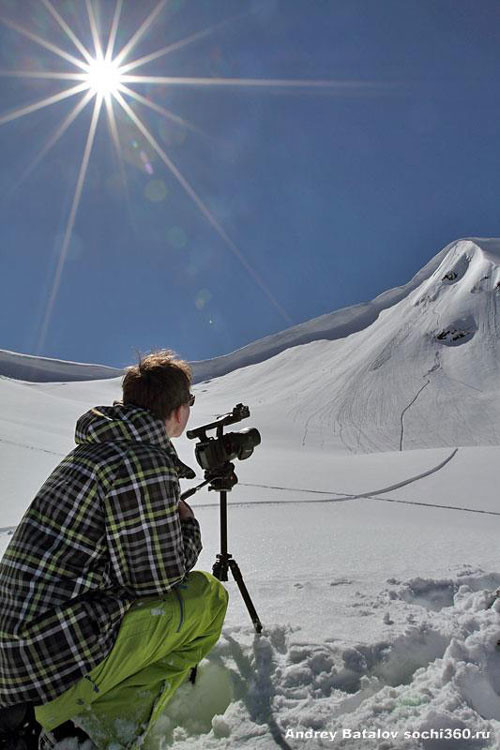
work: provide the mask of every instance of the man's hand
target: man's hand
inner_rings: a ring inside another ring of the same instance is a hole
[[[179,501],[178,509],[180,520],[185,520],[188,518],[195,518],[194,513],[190,505],[183,500]]]

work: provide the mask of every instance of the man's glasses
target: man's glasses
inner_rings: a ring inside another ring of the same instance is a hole
[[[194,394],[190,394],[189,397],[188,404],[191,408],[194,405],[195,401],[195,396]]]

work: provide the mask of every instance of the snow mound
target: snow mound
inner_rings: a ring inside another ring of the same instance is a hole
[[[496,748],[500,739],[500,671],[499,624],[500,600],[495,592],[479,589],[486,583],[500,582],[500,576],[478,572],[447,581],[454,593],[447,611],[423,610],[419,603],[406,603],[401,591],[415,589],[417,581],[409,581],[379,594],[389,607],[404,609],[409,624],[405,631],[378,643],[337,646],[335,642],[319,643],[300,642],[291,626],[273,625],[259,637],[246,628],[225,629],[221,640],[205,664],[205,681],[194,688],[185,683],[177,705],[167,709],[147,750],[174,745],[178,750],[240,747],[269,748],[271,738],[281,748],[321,747],[434,750],[452,746],[455,750]],[[444,582],[427,580],[427,592],[441,589]]]

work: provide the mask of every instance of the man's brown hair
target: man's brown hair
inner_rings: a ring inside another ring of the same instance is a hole
[[[164,422],[175,409],[189,401],[192,373],[188,363],[178,358],[172,350],[160,350],[140,357],[138,364],[128,368],[122,383],[123,393],[123,403],[137,406],[147,409]]]

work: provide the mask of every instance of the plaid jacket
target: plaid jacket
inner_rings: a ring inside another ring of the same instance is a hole
[[[201,549],[199,523],[192,518],[181,522],[177,510],[179,498],[179,478],[186,467],[180,462],[161,421],[144,409],[117,403],[113,406],[97,407],[82,415],[76,426],[76,447],[58,466],[42,486],[17,528],[0,564],[0,707],[27,701],[42,704],[58,696],[103,660],[113,647],[123,616],[136,598],[163,595],[175,586],[195,564]]]

